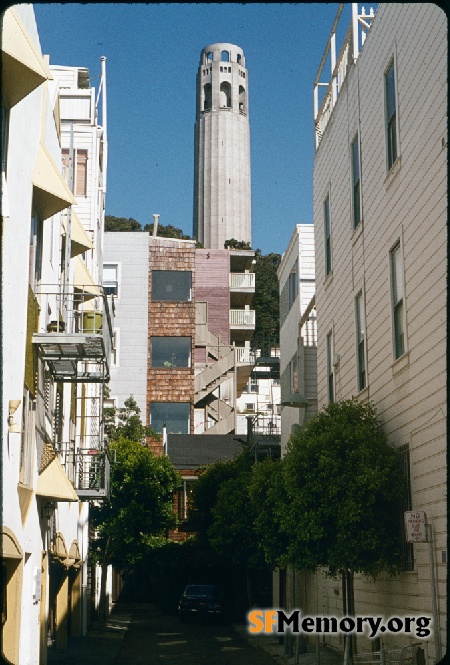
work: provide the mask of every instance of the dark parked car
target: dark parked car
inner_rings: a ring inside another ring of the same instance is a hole
[[[183,621],[188,617],[200,616],[198,617],[224,618],[223,594],[217,586],[210,584],[193,584],[186,587],[180,600],[178,609],[180,620]]]

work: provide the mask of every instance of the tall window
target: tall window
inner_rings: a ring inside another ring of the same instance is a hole
[[[41,278],[43,241],[43,226],[42,221],[39,217],[35,209],[33,209],[30,226],[29,259],[29,283],[34,290]]]
[[[396,95],[394,60],[392,60],[385,75],[385,95],[386,117],[387,156],[388,170],[391,169],[397,157],[397,120]]]
[[[29,391],[25,389],[23,394],[22,413],[22,427],[21,444],[20,465],[19,482],[27,486],[32,486],[33,460],[33,452],[35,437],[36,402],[33,400]]]
[[[328,194],[324,202],[324,230],[325,252],[325,274],[326,276],[330,273],[332,269],[331,252],[331,232],[330,209],[330,198]]]
[[[161,435],[164,423],[166,424],[167,432],[175,434],[190,434],[190,402],[184,402],[179,403],[169,402],[154,402],[150,404],[150,427],[157,433]]]
[[[155,367],[171,369],[172,368],[186,368],[191,366],[191,337],[151,337],[151,366]]]
[[[88,151],[85,149],[74,149],[74,168],[73,175],[74,179],[73,186],[73,193],[77,196],[87,196],[87,169]],[[69,149],[65,148],[62,151],[62,156],[64,172],[69,182],[70,154]]]
[[[361,291],[356,297],[355,302],[356,328],[357,358],[357,382],[359,391],[363,390],[366,386],[366,374],[365,351],[365,318],[363,296]]]
[[[290,310],[298,294],[298,286],[299,282],[298,273],[298,258],[295,263],[290,272],[288,280],[288,304]]]
[[[104,291],[106,295],[113,295],[118,297],[119,293],[118,280],[118,264],[103,264],[103,285]]]
[[[393,334],[394,357],[396,359],[405,353],[404,313],[404,294],[403,271],[403,265],[400,242],[398,242],[391,251],[391,282],[392,304]]]
[[[220,86],[220,108],[231,108],[231,85],[227,82],[222,82]]]
[[[208,110],[211,109],[212,105],[212,90],[211,85],[212,84],[208,83],[204,85],[204,110]]]
[[[327,346],[327,381],[328,401],[333,402],[335,397],[334,392],[334,363],[333,334],[331,330],[327,336],[326,342]]]
[[[187,302],[191,301],[192,279],[192,275],[191,271],[163,270],[152,270],[152,301],[166,301]]]
[[[358,226],[361,220],[361,198],[360,175],[360,163],[359,140],[359,134],[357,134],[351,145],[351,158],[352,180],[352,204],[353,226],[354,230]]]

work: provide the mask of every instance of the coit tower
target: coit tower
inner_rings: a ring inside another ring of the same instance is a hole
[[[248,77],[243,50],[238,46],[227,43],[215,43],[202,49],[197,77],[194,164],[194,208],[193,235],[205,248],[223,249],[225,240],[233,239],[251,244],[250,138],[248,111]]]

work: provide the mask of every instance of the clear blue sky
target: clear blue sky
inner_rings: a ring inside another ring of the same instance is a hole
[[[133,217],[143,225],[153,221],[152,213],[160,213],[160,223],[181,228],[185,234],[192,235],[194,136],[196,77],[201,49],[210,43],[227,42],[243,47],[248,71],[252,193],[252,246],[262,251],[284,253],[296,223],[312,223],[313,139],[313,84],[339,3],[259,4],[217,3],[115,4],[43,4],[34,5],[43,54],[49,54],[51,64],[88,67],[92,85],[98,88],[101,56],[106,55],[109,153],[106,213],[120,217]],[[344,26],[349,26],[351,8],[347,5]]]

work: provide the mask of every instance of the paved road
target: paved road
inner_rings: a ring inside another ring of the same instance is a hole
[[[114,665],[154,665],[158,663],[165,665],[273,665],[275,661],[269,654],[259,647],[251,645],[241,638],[231,625],[197,621],[191,621],[181,624],[177,616],[165,615],[158,609],[141,609],[135,608],[129,628],[125,635],[122,648]]]

